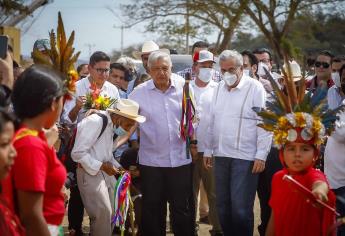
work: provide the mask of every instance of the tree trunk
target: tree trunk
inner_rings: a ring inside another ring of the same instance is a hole
[[[217,50],[217,51],[219,54],[223,51],[227,49],[228,45],[230,45],[230,42],[233,35],[234,31],[233,29],[226,29],[228,30],[224,31],[223,38]]]

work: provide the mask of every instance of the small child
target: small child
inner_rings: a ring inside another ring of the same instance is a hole
[[[285,144],[280,151],[280,155],[284,168],[275,174],[272,181],[272,189],[270,203],[272,210],[271,216],[266,231],[266,235],[277,235],[281,236],[286,235],[327,235],[329,229],[335,222],[335,214],[329,210],[316,205],[305,196],[300,190],[284,179],[284,175],[289,175],[312,192],[315,197],[333,207],[335,206],[335,196],[329,189],[325,175],[320,171],[313,168],[314,163],[317,159],[319,151],[316,146],[301,139]]]
[[[266,231],[266,236],[276,235],[281,236],[315,236],[334,235],[335,231],[331,232],[335,223],[335,212],[316,201],[321,201],[334,209],[335,205],[335,197],[333,192],[329,190],[328,183],[324,174],[320,171],[313,168],[314,164],[318,157],[319,153],[319,148],[333,129],[337,111],[328,109],[326,95],[327,97],[327,88],[322,86],[314,92],[305,93],[304,79],[300,81],[299,89],[296,89],[290,68],[286,71],[287,76],[284,77],[284,83],[286,87],[287,94],[281,91],[272,78],[269,78],[275,93],[270,100],[266,103],[267,108],[256,111],[258,116],[262,118],[262,123],[258,125],[268,131],[273,133],[274,144],[280,151],[280,159],[283,165],[283,169],[275,174],[272,181],[271,197],[269,203],[272,209],[270,219]]]

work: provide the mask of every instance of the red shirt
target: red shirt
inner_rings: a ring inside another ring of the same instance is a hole
[[[9,176],[5,181],[3,191],[13,209],[15,209],[15,201],[13,197],[14,190],[18,190],[32,192],[39,192],[43,193],[43,212],[46,222],[53,225],[60,225],[63,219],[65,210],[64,203],[64,197],[62,191],[61,191],[66,178],[66,171],[64,167],[57,157],[54,148],[48,146],[44,133],[31,130],[23,135],[23,129],[20,129],[16,134],[14,144],[17,154],[13,168]]]
[[[5,202],[0,197],[0,231],[2,236],[25,236],[25,232],[17,216],[10,210]]]
[[[318,87],[317,78],[316,76],[311,79],[312,80],[306,81],[306,88],[310,90],[315,89]],[[334,85],[334,82],[331,78],[327,80],[327,87],[328,89]]]
[[[289,172],[285,169],[283,169],[275,174],[272,181],[272,189],[271,198],[269,203],[272,209],[274,216],[274,227],[275,235],[284,236],[299,235],[308,236],[327,235],[327,231],[335,222],[335,214],[323,208],[313,206],[299,190],[289,182],[283,179],[283,176]],[[314,182],[319,180],[326,182],[325,175],[320,171],[311,168],[304,174],[298,175],[294,175],[293,178],[309,189],[311,190]],[[335,208],[335,197],[332,191],[329,191],[328,196],[328,204]]]

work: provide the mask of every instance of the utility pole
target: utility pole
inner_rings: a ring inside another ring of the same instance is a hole
[[[120,28],[121,30],[121,56],[123,56],[124,44],[124,29],[130,28],[132,26],[127,26],[123,24],[121,26],[117,26],[115,25],[112,27],[116,28]]]
[[[91,57],[92,51],[92,47],[93,49],[96,45],[95,44],[87,43],[84,45],[87,46],[89,51],[89,57]]]
[[[186,54],[189,54],[189,11],[188,0],[186,0],[186,24],[185,28],[186,38]]]

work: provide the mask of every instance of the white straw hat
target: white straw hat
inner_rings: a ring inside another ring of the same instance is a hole
[[[145,41],[143,45],[141,51],[135,51],[133,52],[133,56],[137,59],[141,59],[142,54],[145,54],[150,53],[156,51],[162,51],[167,53],[170,54],[170,51],[167,49],[160,49],[158,45],[153,41]]]
[[[146,117],[142,116],[138,114],[139,110],[139,104],[136,102],[132,100],[128,99],[119,99],[115,106],[117,108],[113,109],[108,108],[107,110],[108,112],[117,114],[122,116],[136,121],[140,123],[142,123],[146,121]]]

